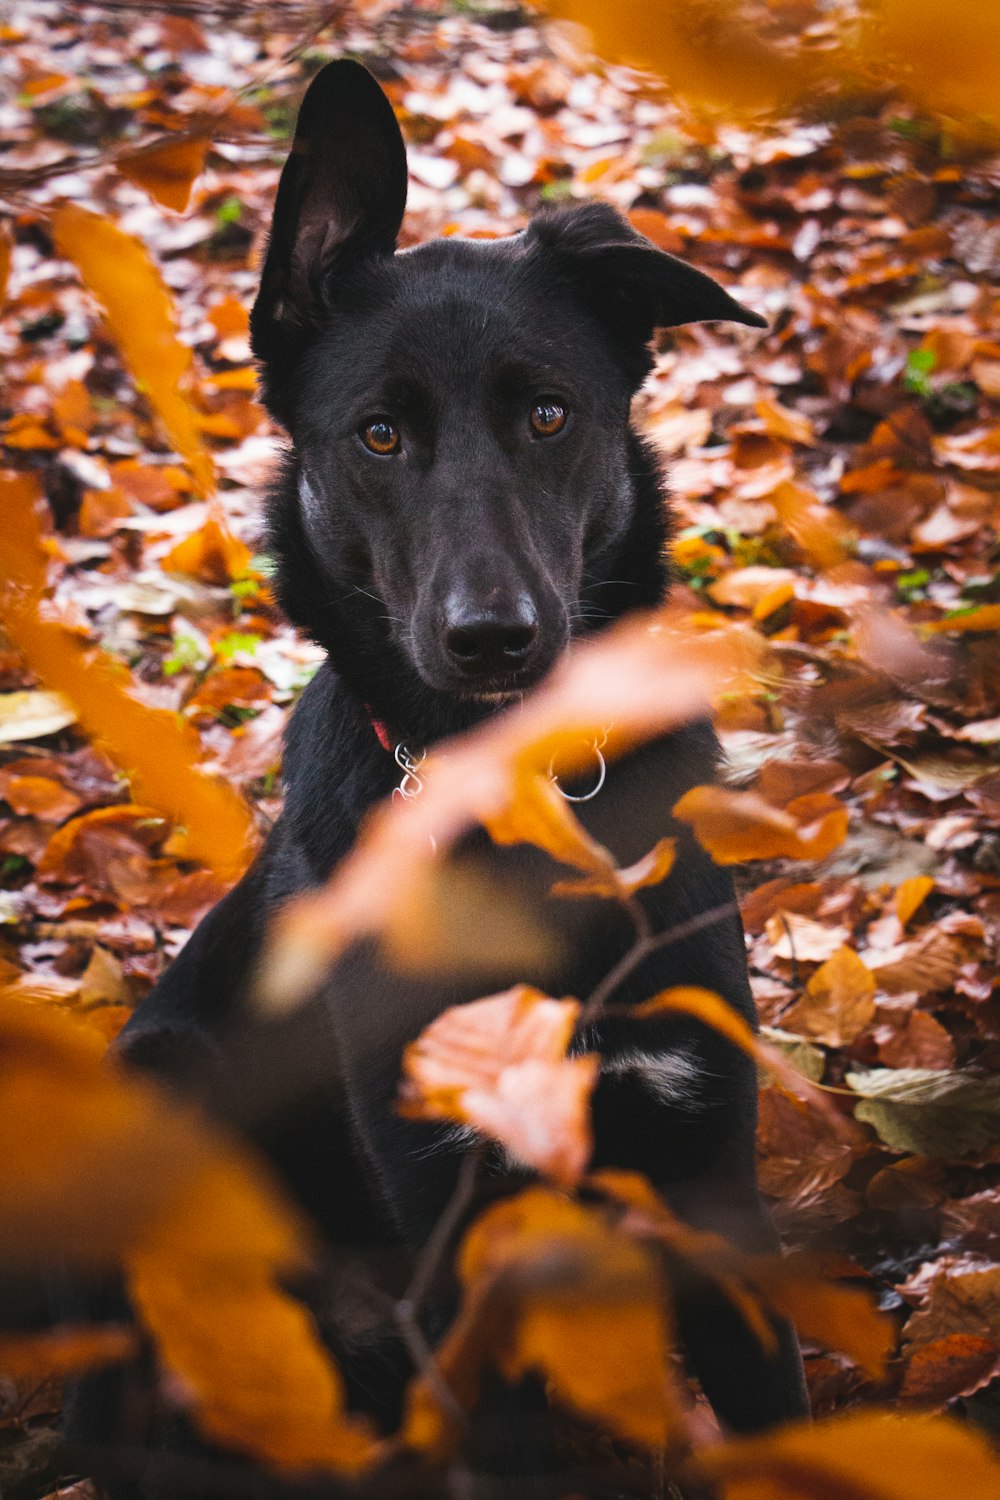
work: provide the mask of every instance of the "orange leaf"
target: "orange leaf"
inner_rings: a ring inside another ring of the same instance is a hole
[[[52,221],[53,237],[59,254],[75,263],[84,282],[103,307],[107,322],[131,375],[150,400],[173,445],[189,465],[199,494],[206,497],[214,487],[212,459],[199,431],[196,414],[187,394],[192,380],[192,353],[178,338],[172,297],[145,247],[106,218],[72,203],[62,203],[55,209]]]
[[[806,993],[783,1018],[783,1026],[833,1047],[844,1047],[857,1039],[874,1018],[876,983],[872,973],[853,949],[844,944],[813,974],[806,987]]]
[[[64,1261],[70,1266],[110,1266],[137,1248],[166,1243],[173,1253],[195,1257],[220,1250],[286,1270],[302,1265],[307,1238],[303,1227],[263,1170],[251,1166],[249,1157],[215,1135],[205,1120],[191,1109],[172,1108],[157,1091],[106,1061],[104,1040],[62,1014],[0,996],[0,1223],[0,1264],[27,1267]]]
[[[5,301],[11,266],[11,242],[5,226],[0,225],[0,308],[2,308]]]
[[[816,442],[813,424],[807,416],[784,406],[776,401],[761,398],[755,405],[756,414],[762,421],[769,436],[782,440],[804,445],[812,445]]]
[[[293,1465],[324,1464],[353,1468],[366,1461],[371,1445],[363,1429],[343,1419],[341,1381],[303,1307],[276,1286],[274,1275],[302,1268],[307,1242],[305,1229],[258,1163],[225,1140],[195,1111],[173,1105],[159,1091],[103,1061],[101,1042],[63,1018],[0,998],[0,1219],[4,1223],[0,1263],[26,1269],[62,1263],[83,1268],[125,1263],[137,1312],[154,1335],[167,1365],[195,1399],[195,1420],[209,1436],[272,1462]],[[106,1342],[86,1343],[87,1330],[78,1330],[80,1345],[67,1333],[64,1366],[124,1353],[112,1329]],[[13,1349],[26,1360],[36,1351]]]
[[[65,1375],[128,1359],[137,1349],[137,1338],[135,1330],[126,1326],[71,1326],[27,1334],[0,1333],[0,1371],[18,1381],[40,1381],[53,1376]]]
[[[1000,1349],[993,1339],[970,1333],[952,1333],[933,1340],[915,1350],[909,1360],[899,1394],[900,1403],[907,1406],[920,1406],[926,1409],[940,1408],[956,1398],[969,1395],[992,1379],[1000,1367]]]
[[[558,861],[609,879],[613,876],[614,862],[610,853],[592,839],[547,774],[523,768],[515,775],[512,798],[504,809],[484,815],[483,821],[493,841],[499,844],[531,843],[544,850]]]
[[[121,175],[143,189],[157,202],[177,212],[184,212],[188,206],[193,183],[203,170],[210,141],[208,137],[195,135],[163,139],[116,158],[115,165]]]
[[[724,1500],[939,1500],[959,1486],[962,1500],[994,1500],[1000,1486],[1000,1461],[984,1438],[965,1425],[944,1417],[902,1417],[878,1411],[861,1411],[813,1423],[788,1423],[763,1436],[737,1438],[699,1452],[699,1466],[711,1479],[721,1480]]]
[[[594,740],[607,734],[601,752],[608,758],[703,713],[713,694],[745,682],[760,653],[757,633],[734,627],[697,635],[673,613],[663,610],[635,616],[571,650],[546,682],[515,711],[499,715],[428,758],[421,772],[425,788],[418,798],[376,810],[350,856],[342,862],[326,888],[291,901],[278,916],[260,974],[259,1003],[272,1011],[299,1004],[343,947],[358,935],[382,933],[391,918],[398,894],[411,881],[419,881],[436,848],[442,854],[471,826],[497,819],[507,835],[528,836],[552,809],[549,792],[532,798],[522,826],[506,821],[514,787],[527,772],[546,777],[554,756],[560,756],[560,771],[586,773],[594,764]],[[611,857],[555,814],[551,838],[585,870],[608,870]]]
[[[135,791],[185,827],[186,852],[229,878],[241,874],[253,846],[254,830],[250,810],[234,790],[196,769],[202,749],[194,730],[179,723],[175,714],[151,708],[131,694],[129,673],[100,650],[86,650],[61,624],[38,617],[46,586],[45,554],[34,509],[37,493],[36,481],[28,475],[0,475],[5,524],[0,534],[0,565],[9,585],[0,598],[0,612],[6,632],[44,682],[70,699],[84,728],[132,778]]]
[[[212,513],[201,528],[175,545],[161,560],[161,567],[167,572],[185,574],[216,585],[225,586],[234,579],[246,575],[252,555],[244,543],[231,534],[218,515]]]
[[[871,1293],[863,1288],[842,1285],[827,1272],[821,1260],[803,1255],[753,1257],[745,1273],[774,1313],[792,1322],[803,1339],[847,1354],[875,1379],[884,1379],[888,1359],[896,1344],[896,1327],[891,1317],[879,1311]]]
[[[77,794],[61,783],[50,777],[14,772],[8,767],[0,770],[0,794],[18,816],[35,816],[43,821],[60,823],[80,808],[81,802]]]
[[[759,1056],[760,1046],[757,1038],[747,1023],[719,996],[711,991],[697,987],[678,986],[665,990],[650,999],[632,1007],[631,1014],[639,1020],[667,1013],[680,1013],[692,1016],[716,1030],[728,1040],[755,1058]]]
[[[903,881],[897,889],[895,900],[895,913],[901,925],[905,926],[923,903],[934,887],[934,879],[929,876],[914,876]]]
[[[520,1160],[568,1185],[577,1181],[592,1151],[588,1103],[600,1068],[597,1057],[565,1058],[580,1009],[577,1001],[558,1001],[526,986],[518,986],[504,993],[445,1010],[404,1053],[403,1109],[410,1117],[453,1119],[497,1138]]]
[[[923,631],[941,633],[986,632],[1000,630],[1000,604],[984,604],[964,613],[925,623],[922,627]]]
[[[691,788],[673,808],[674,816],[691,825],[698,840],[720,864],[738,863],[746,860],[785,857],[814,860],[825,858],[845,838],[849,817],[847,809],[829,794],[812,794],[794,799],[784,811],[775,808],[754,792],[740,792],[713,785]]]
[[[768,494],[767,499],[774,507],[783,525],[791,534],[808,560],[821,570],[830,569],[845,560],[851,535],[850,530],[838,513],[822,503],[813,492],[786,480]]]
[[[153,1334],[164,1364],[182,1379],[193,1400],[197,1424],[208,1438],[272,1464],[293,1468],[328,1467],[353,1471],[365,1466],[373,1454],[373,1441],[362,1422],[345,1417],[343,1383],[304,1306],[274,1286],[265,1269],[225,1254],[224,1242],[220,1253],[202,1260],[173,1260],[150,1252],[133,1257],[130,1286],[140,1317]]]
[[[663,837],[649,852],[633,865],[624,869],[616,868],[607,876],[597,874],[556,882],[551,889],[552,895],[564,897],[585,897],[590,896],[616,898],[631,894],[642,888],[658,884],[669,875],[676,860],[676,839]]]
[[[471,1228],[459,1252],[459,1273],[467,1291],[485,1282],[501,1287],[512,1305],[503,1345],[494,1353],[506,1378],[515,1379],[534,1370],[544,1376],[556,1397],[632,1442],[659,1449],[677,1439],[682,1429],[682,1403],[670,1373],[670,1336],[661,1270],[653,1256],[633,1239],[608,1223],[604,1216],[543,1188],[533,1188],[488,1210]]]

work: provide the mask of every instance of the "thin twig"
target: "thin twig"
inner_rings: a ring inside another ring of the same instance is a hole
[[[423,1304],[452,1238],[471,1202],[475,1189],[478,1172],[486,1153],[486,1142],[480,1142],[467,1152],[463,1158],[455,1188],[420,1256],[412,1278],[399,1305],[407,1307],[415,1316]]]
[[[640,939],[606,975],[593,991],[581,1009],[576,1028],[578,1035],[594,1023],[615,991],[650,955],[685,939],[706,928],[739,913],[738,901],[733,900],[703,912],[659,934]]]

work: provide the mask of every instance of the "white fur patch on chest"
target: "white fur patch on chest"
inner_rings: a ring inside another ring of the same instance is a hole
[[[701,1066],[695,1055],[684,1049],[661,1052],[645,1052],[639,1049],[630,1049],[602,1060],[602,1073],[613,1075],[636,1075],[643,1085],[661,1102],[682,1104],[689,1107],[698,1105],[702,1098],[701,1086],[703,1074]]]

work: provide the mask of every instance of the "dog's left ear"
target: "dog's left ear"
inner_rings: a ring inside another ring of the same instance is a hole
[[[326,65],[312,81],[301,103],[291,150],[281,174],[260,288],[250,320],[253,352],[266,364],[297,346],[303,332],[311,329],[322,316],[331,273],[365,258],[392,254],[405,209],[407,182],[405,145],[390,102],[369,71],[352,60],[342,59]]]
[[[609,205],[597,202],[539,215],[531,221],[525,234],[525,250],[554,258],[560,270],[613,337],[627,371],[638,386],[653,363],[647,346],[657,328],[721,319],[764,329],[768,321],[738,302],[711,277],[654,246]]]

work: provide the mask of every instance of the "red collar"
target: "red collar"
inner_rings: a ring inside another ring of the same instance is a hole
[[[394,751],[394,745],[387,726],[385,722],[375,717],[370,707],[366,704],[366,709],[368,713],[372,728],[382,747],[385,751],[390,752]]]

